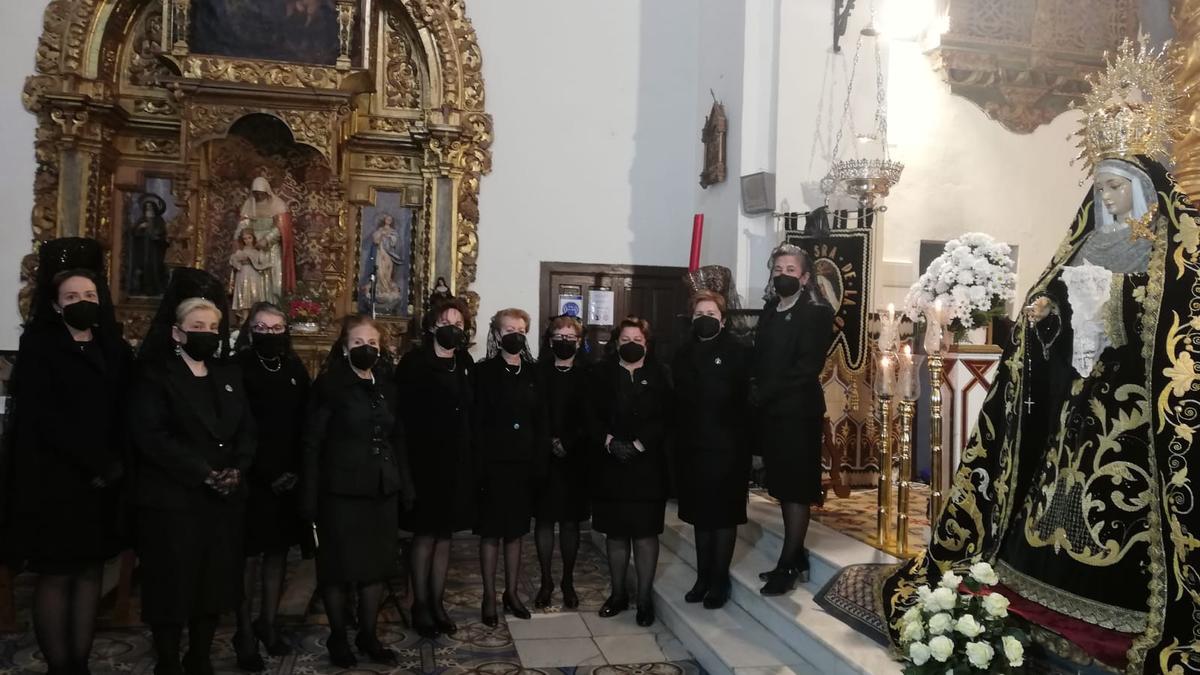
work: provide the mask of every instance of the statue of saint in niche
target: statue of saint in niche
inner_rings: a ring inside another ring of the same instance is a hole
[[[268,180],[262,176],[253,181],[250,195],[244,202],[240,212],[240,219],[237,229],[236,249],[242,248],[242,233],[248,230],[254,235],[256,248],[264,254],[261,267],[263,278],[263,299],[277,304],[281,302],[283,296],[294,292],[296,280],[292,220],[287,204],[275,194]]]
[[[268,299],[266,295],[266,277],[271,269],[271,257],[269,253],[258,248],[256,235],[252,229],[247,228],[240,230],[239,246],[230,257],[230,264],[233,269],[231,273],[232,300],[231,308],[235,310],[249,310],[257,303]]]
[[[167,228],[164,216],[166,205],[162,198],[153,194],[147,194],[139,198],[140,216],[128,230],[126,238],[125,291],[130,296],[157,296],[162,294],[168,278],[165,256],[167,248]]]

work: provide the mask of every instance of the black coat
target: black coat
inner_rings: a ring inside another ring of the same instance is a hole
[[[475,370],[475,441],[480,467],[495,462],[511,462],[534,463],[544,467],[549,447],[546,421],[540,381],[535,363],[522,362],[519,374],[506,373],[506,364],[501,354],[477,363]]]
[[[772,417],[822,417],[825,412],[825,402],[820,377],[833,336],[833,310],[827,306],[801,301],[785,312],[776,311],[778,300],[773,300],[766,305],[757,325],[752,378],[752,396],[760,412]]]
[[[18,551],[28,558],[41,561],[97,560],[115,552],[112,537],[116,520],[116,484],[123,472],[125,429],[123,416],[132,356],[127,344],[119,339],[77,344],[63,325],[30,328],[22,337],[14,378],[12,421],[13,474],[5,491],[10,497]],[[109,484],[104,488],[94,487],[93,480],[99,478]]]
[[[662,501],[667,499],[669,489],[668,450],[672,391],[669,377],[663,368],[651,360],[634,373],[630,373],[613,357],[596,365],[592,393],[594,431],[592,436],[594,464],[593,493],[595,499],[609,501]],[[625,462],[618,461],[605,447],[605,439],[609,434],[615,439],[629,442],[640,441],[646,450]]]
[[[402,501],[411,500],[414,492],[407,458],[403,423],[398,413],[398,396],[395,380],[383,372],[376,373],[374,382],[360,378],[343,361],[336,361],[315,381],[303,443],[303,466],[301,474],[301,513],[306,520],[316,519],[321,494],[363,498],[386,497],[399,494]]]
[[[702,342],[692,339],[681,345],[673,360],[672,368],[675,396],[676,447],[697,450],[720,450],[744,447],[749,429],[748,418],[749,354],[726,330],[710,341]]]
[[[254,459],[256,443],[255,425],[246,396],[241,370],[236,365],[215,363],[209,365],[207,378],[196,378],[181,358],[171,358],[142,368],[134,392],[130,408],[130,428],[136,451],[135,473],[132,488],[133,501],[141,507],[164,510],[203,511],[219,502],[242,502],[247,492],[245,477]],[[243,481],[229,497],[221,497],[204,483],[211,472],[235,467],[242,473]]]
[[[456,352],[453,360],[436,358],[432,346],[425,344],[405,354],[396,370],[397,389],[400,397],[399,409],[404,422],[408,459],[416,492],[416,502],[413,509],[403,517],[402,525],[407,529],[422,534],[446,534],[471,528],[475,519],[475,483],[471,417],[474,406],[473,372],[475,364],[463,349]]]

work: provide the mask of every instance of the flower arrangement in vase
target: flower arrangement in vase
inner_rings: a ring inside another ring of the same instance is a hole
[[[298,298],[291,300],[288,304],[288,315],[293,331],[300,333],[316,333],[319,329],[319,325],[325,312],[322,304],[316,301]]]
[[[990,588],[999,583],[998,575],[989,563],[980,562],[970,566],[966,578],[947,570],[935,590],[924,584],[917,589],[917,602],[899,621],[900,644],[906,664],[903,671],[904,675],[964,675],[976,673],[1003,674],[1025,672],[1025,650],[1029,643],[1029,636],[1022,630],[1008,623],[1009,599]]]
[[[1016,282],[1011,247],[983,233],[967,233],[946,243],[942,254],[933,260],[925,272],[909,290],[905,302],[907,315],[914,321],[919,321],[938,302],[949,326],[959,341],[970,330],[987,325],[994,318],[1004,315],[1006,304],[1015,298]]]

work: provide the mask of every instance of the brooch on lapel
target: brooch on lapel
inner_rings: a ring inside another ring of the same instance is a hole
[[[643,386],[648,385],[648,381],[644,379],[640,382]]]
[[[297,384],[297,382],[295,378],[291,378],[291,380],[290,381],[292,386],[296,386]]]
[[[228,384],[226,385],[225,386],[225,390],[229,393],[233,393],[234,389],[233,389],[232,385]]]
[[[722,359],[719,356],[714,359],[714,364],[719,366],[723,363]]]
[[[792,319],[792,315],[790,311],[786,313],[785,312],[784,319],[785,321],[789,321]]]

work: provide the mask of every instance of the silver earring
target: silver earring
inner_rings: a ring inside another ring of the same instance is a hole
[[[182,357],[183,353],[182,346],[177,342],[174,347],[174,352],[177,357]]]

